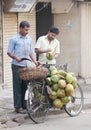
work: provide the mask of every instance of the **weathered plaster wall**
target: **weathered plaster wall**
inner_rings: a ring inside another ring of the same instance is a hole
[[[54,14],[54,24],[59,27],[60,31],[60,33],[58,37],[59,40],[61,44],[61,53],[58,59],[58,63],[67,63],[68,65],[68,70],[73,72],[77,75],[79,75],[80,71],[81,67],[80,69],[81,64],[80,62],[81,58],[80,54],[81,48],[81,36],[80,38],[81,32],[81,22],[80,7],[77,7],[77,5],[74,5],[71,9],[69,13],[64,13]]]

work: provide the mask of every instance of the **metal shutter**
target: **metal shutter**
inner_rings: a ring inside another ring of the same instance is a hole
[[[3,56],[4,66],[3,64],[4,70],[4,81],[5,85],[10,86],[12,85],[12,78],[11,63],[11,57],[10,59],[7,55],[7,48],[9,40],[9,39],[17,33],[17,14],[15,13],[7,13],[5,15],[4,13],[4,18],[3,22],[4,20],[3,31]]]

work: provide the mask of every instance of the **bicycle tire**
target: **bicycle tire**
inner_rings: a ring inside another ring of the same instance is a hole
[[[64,109],[67,114],[72,117],[79,115],[83,107],[84,101],[83,93],[82,89],[79,84],[77,84],[77,88],[76,88],[73,96],[71,96],[71,101],[67,104],[64,106]]]
[[[47,96],[46,94],[47,94],[44,85],[43,87],[43,82],[39,83],[41,82],[35,82],[31,84],[29,88],[28,94],[27,107],[27,111],[30,118],[34,123],[42,123],[46,120],[48,109],[49,111],[48,107],[49,107]]]

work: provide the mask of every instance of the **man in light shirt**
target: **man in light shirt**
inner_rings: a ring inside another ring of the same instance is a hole
[[[36,60],[36,56],[35,58],[33,43],[31,38],[28,34],[30,25],[29,24],[27,21],[22,21],[19,26],[19,33],[18,33],[9,40],[9,43],[7,52],[8,56],[12,58],[12,62],[11,65],[12,69],[13,83],[13,90],[14,104],[15,112],[23,114],[27,113],[26,112],[26,102],[24,96],[25,98],[25,94],[27,87],[27,86],[26,82],[21,79],[19,73],[19,69],[23,67],[26,67],[28,65],[28,61],[22,61],[22,58],[27,58],[32,60],[35,65],[38,65],[38,62]]]
[[[56,37],[57,37],[57,36],[59,33],[59,29],[56,27],[51,27],[49,30],[47,35],[39,37],[35,46],[35,51],[37,55],[38,53],[38,57],[39,59],[38,60],[43,64],[47,64],[45,63],[52,64],[56,64],[56,59],[60,53],[60,44]],[[50,60],[48,59],[46,55],[48,53],[52,53],[53,54],[53,58]]]

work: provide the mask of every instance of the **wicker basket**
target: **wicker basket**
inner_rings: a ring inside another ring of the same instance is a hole
[[[42,79],[46,77],[48,72],[48,69],[40,65],[40,66],[32,68],[31,67],[21,68],[19,70],[20,78],[26,81],[28,81],[38,79]]]

